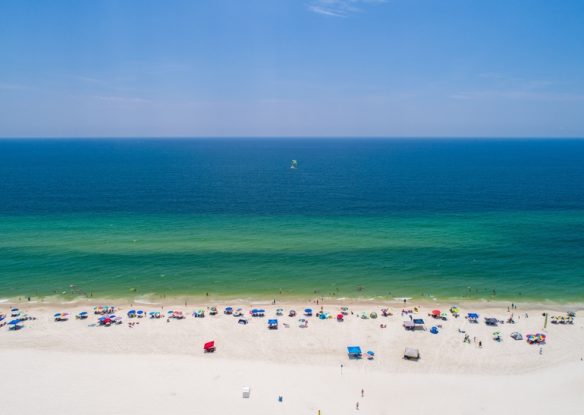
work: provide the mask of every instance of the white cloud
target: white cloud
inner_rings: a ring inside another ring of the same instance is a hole
[[[306,5],[310,11],[321,15],[335,17],[346,17],[354,13],[362,11],[362,6],[366,4],[374,4],[385,3],[387,0],[313,0]]]

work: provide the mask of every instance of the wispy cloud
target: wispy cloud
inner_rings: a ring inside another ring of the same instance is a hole
[[[375,4],[386,3],[388,0],[313,0],[307,4],[308,10],[321,15],[333,17],[347,17],[352,14],[362,11],[362,7],[367,4]]]
[[[451,94],[451,98],[459,100],[473,100],[496,99],[517,100],[540,101],[580,101],[584,100],[584,95],[576,91],[562,89],[563,84],[556,81],[534,79],[530,79],[493,72],[486,72],[478,74],[478,78],[484,81],[476,88],[458,91]]]
[[[535,101],[575,101],[579,102],[584,101],[584,94],[561,92],[532,91],[521,89],[509,89],[505,90],[501,89],[486,89],[484,90],[474,90],[462,91],[452,94],[450,98],[461,100],[490,99],[524,100]]]
[[[143,98],[130,96],[100,95],[94,95],[93,98],[101,101],[123,103],[150,103],[153,101]]]
[[[6,83],[0,82],[0,90],[9,91],[24,91],[32,89],[30,88],[32,87],[26,85],[13,83]]]

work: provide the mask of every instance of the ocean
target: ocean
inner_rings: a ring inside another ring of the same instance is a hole
[[[96,297],[193,296],[272,298],[348,297],[470,299],[580,301],[584,299],[584,140],[287,139],[102,139],[0,140],[0,298],[91,295]],[[298,160],[297,169],[291,169],[291,160]]]

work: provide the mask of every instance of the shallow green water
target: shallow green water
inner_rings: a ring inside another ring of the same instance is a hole
[[[490,214],[348,217],[189,215],[130,215],[0,216],[0,297],[42,296],[65,292],[70,295],[80,292],[97,296],[138,296],[150,293],[162,295],[203,294],[232,296],[286,296],[333,295],[340,297],[406,296],[418,298],[422,296],[552,300],[582,300],[584,296],[584,218],[583,212],[499,213]]]

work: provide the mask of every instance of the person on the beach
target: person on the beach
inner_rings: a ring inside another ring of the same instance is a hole
[[[364,388],[363,390],[362,388],[361,393],[362,399],[364,396]]]
[[[356,402],[356,410],[359,410],[359,402]]]

